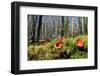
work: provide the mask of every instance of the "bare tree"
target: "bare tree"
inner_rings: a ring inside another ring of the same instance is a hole
[[[83,17],[84,29],[84,34],[87,34],[88,32],[88,17]]]
[[[33,29],[32,38],[32,42],[36,41],[35,40],[35,35],[36,37],[35,32],[37,20],[37,16],[32,16],[33,23],[32,24],[32,31]]]
[[[82,26],[81,17],[78,17],[78,31],[79,35],[82,34]]]
[[[72,17],[72,36],[75,36],[75,17]]]
[[[67,16],[66,19],[66,23],[64,29],[64,36],[67,37],[68,37],[69,33],[69,21]]]
[[[53,39],[55,36],[55,31],[56,33],[55,28],[55,19],[53,15],[52,17],[52,22],[53,26],[52,24],[52,29]]]
[[[39,18],[38,27],[37,39],[38,42],[40,38],[40,31],[42,24],[42,16],[40,14]]]
[[[57,35],[60,35],[60,16],[58,16],[58,24]]]
[[[83,16],[81,22],[82,20],[82,34],[84,34],[84,25]]]
[[[62,25],[61,32],[61,36],[64,36],[64,16],[60,17],[62,18]]]

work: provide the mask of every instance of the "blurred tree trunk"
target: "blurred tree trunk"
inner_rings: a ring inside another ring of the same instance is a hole
[[[72,36],[75,36],[75,17],[72,17]]]
[[[64,36],[64,16],[60,17],[62,18],[62,23],[61,32],[61,36]]]
[[[28,41],[31,40],[32,40],[32,30],[33,32],[32,27],[32,22],[33,24],[32,20],[32,16],[28,15]]]
[[[36,17],[32,16],[33,21],[32,25],[33,27],[32,31],[33,29],[32,41],[33,43],[35,40],[35,33],[37,20],[37,15]]]
[[[43,31],[44,32],[43,35],[43,40],[47,39],[46,38],[46,29],[47,23],[44,23],[46,24],[42,27],[44,28]]]
[[[52,22],[53,26],[52,24],[52,29],[53,39],[55,36],[55,20],[53,16],[52,18]]]
[[[81,17],[78,17],[78,35],[82,34],[82,26]]]
[[[49,24],[49,37],[51,40],[52,36],[52,32],[51,34],[52,28],[52,27],[50,23]]]
[[[82,33],[84,36],[84,25],[83,16],[82,19]]]
[[[40,31],[42,24],[42,16],[40,15],[39,17],[39,21],[37,31],[38,29],[37,34],[37,40],[35,41],[39,41],[40,37]]]
[[[48,25],[46,27],[46,41],[49,37],[49,32],[48,34],[49,29],[48,31],[49,22]]]
[[[69,35],[69,24],[68,17],[66,17],[66,24],[64,29],[65,29],[64,33],[65,31],[64,35],[65,34],[64,36],[67,38]]]
[[[83,17],[84,29],[84,34],[87,34],[88,32],[88,18],[87,17]]]
[[[40,34],[41,32],[40,39],[41,40],[45,39],[44,38],[44,28],[45,24],[43,23],[42,22],[41,30]]]
[[[58,27],[57,32],[57,36],[59,36],[60,32],[60,17],[58,15]]]

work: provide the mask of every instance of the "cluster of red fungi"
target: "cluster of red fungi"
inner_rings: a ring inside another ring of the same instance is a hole
[[[64,43],[65,38],[63,37],[58,36],[57,39],[57,41],[54,45],[55,48],[61,48],[62,46],[63,41]],[[84,42],[83,39],[79,38],[77,39],[76,39],[75,43],[77,47],[83,47],[84,46]]]

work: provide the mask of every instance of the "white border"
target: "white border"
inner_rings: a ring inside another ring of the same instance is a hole
[[[23,8],[21,5],[20,10],[20,70],[38,69],[50,68],[54,68],[69,67],[73,67],[88,66],[93,66],[94,64],[94,11],[86,10],[81,10],[67,9],[63,9],[51,8],[35,7],[27,7],[23,6]],[[88,18],[88,59],[75,59],[59,60],[53,60],[37,61],[27,61],[27,16],[28,14],[39,15],[55,15],[62,16],[60,15],[65,16],[87,16]]]

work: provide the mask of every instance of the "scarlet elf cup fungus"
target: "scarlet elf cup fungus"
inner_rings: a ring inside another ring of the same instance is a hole
[[[83,47],[84,46],[84,42],[83,39],[79,38],[76,40],[76,46],[79,47]]]
[[[58,36],[57,39],[58,41],[63,42],[64,42],[65,38],[60,36]]]
[[[62,45],[61,42],[56,42],[54,45],[55,48],[61,48]]]

